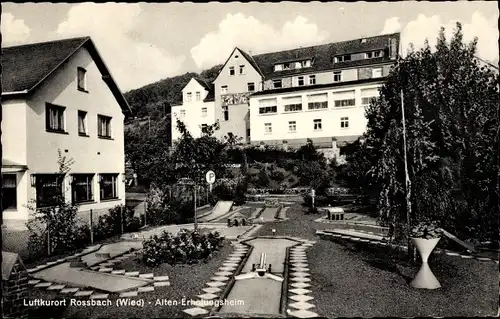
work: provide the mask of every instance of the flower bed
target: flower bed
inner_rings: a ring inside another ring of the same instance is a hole
[[[217,232],[203,234],[198,231],[191,231],[183,229],[175,236],[166,232],[159,236],[155,235],[143,242],[143,260],[147,266],[154,266],[166,263],[173,265],[178,263],[183,264],[191,264],[199,261],[209,259],[214,251],[218,250],[222,246],[224,238]]]

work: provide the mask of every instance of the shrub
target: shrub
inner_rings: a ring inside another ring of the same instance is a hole
[[[410,232],[410,236],[416,238],[430,239],[437,238],[441,237],[442,233],[442,230],[433,222],[429,223],[425,222],[421,222],[412,228]]]
[[[166,232],[159,236],[155,235],[143,242],[143,262],[149,266],[157,266],[164,263],[168,263],[172,265],[179,264],[190,264],[195,263],[203,259],[207,259],[211,257],[214,251],[218,250],[223,244],[224,239],[218,232],[202,234],[198,231],[190,231],[183,229],[175,236]]]
[[[271,170],[270,177],[271,179],[278,182],[282,182],[285,178],[285,177],[284,173],[278,170],[273,170],[272,172]]]
[[[133,216],[135,211],[132,208],[121,205],[118,205],[108,210],[108,214],[100,216],[99,217],[97,224],[94,228],[94,236],[97,240],[109,238],[122,233],[122,223],[123,225],[123,232],[137,232],[141,226],[141,219]]]

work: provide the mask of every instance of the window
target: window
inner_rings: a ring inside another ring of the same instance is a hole
[[[120,174],[100,174],[100,199],[103,200],[110,199],[114,199],[118,198],[117,187],[117,183],[118,175]]]
[[[36,174],[36,204],[37,208],[41,208],[53,206],[57,204],[63,197],[63,185],[64,175],[58,174]]]
[[[86,124],[86,118],[87,112],[78,110],[78,131],[79,135],[85,136],[87,135]]]
[[[297,96],[293,97],[287,97],[282,99],[282,103],[285,105],[284,110],[286,112],[302,111],[302,97],[300,96]]]
[[[269,106],[265,107],[260,107],[259,110],[259,114],[278,113],[277,112],[277,106]]]
[[[354,99],[350,99],[336,100],[335,103],[335,107],[348,107],[355,106],[355,99],[353,98]]]
[[[111,117],[100,115],[98,115],[98,137],[111,138]]]
[[[206,132],[208,125],[206,124],[201,124],[201,131],[202,133],[206,133]]]
[[[349,61],[351,61],[351,55],[341,55],[343,56],[338,56],[334,58],[335,63]]]
[[[271,134],[272,132],[272,123],[265,123],[265,133],[267,134]]]
[[[318,94],[310,95],[307,97],[308,101],[308,110],[312,110],[327,109],[328,107],[328,97],[327,93],[322,93],[324,94]]]
[[[93,180],[94,174],[73,174],[72,191],[72,202],[77,203],[93,201],[94,200],[93,195]]]
[[[2,206],[4,210],[13,209],[17,209],[17,180],[15,174],[5,174],[1,177],[3,177],[2,200]]]
[[[86,70],[83,68],[79,67],[78,69],[77,67],[77,80],[78,90],[82,91],[86,91]]]
[[[237,59],[239,58],[239,55],[235,55],[234,58]]]
[[[244,74],[245,69],[245,65],[241,65],[240,64],[239,69],[240,74]]]
[[[221,85],[221,94],[227,94],[228,92],[228,87],[227,85],[223,85],[222,87]]]
[[[201,99],[201,93],[200,92],[196,92],[196,101],[200,101]]]
[[[251,82],[247,84],[248,90],[248,92],[252,92],[255,91],[255,86],[254,82]]]
[[[304,86],[304,78],[305,77],[302,76],[298,77],[298,86]]]
[[[282,80],[280,79],[276,80],[273,80],[273,86],[275,89],[280,88],[282,88]]]
[[[186,100],[187,102],[191,102],[192,100],[192,93],[190,92],[189,91],[186,95]]]
[[[277,71],[281,71],[283,70],[283,66],[282,64],[278,64],[274,66],[274,69],[275,73]]]
[[[229,113],[228,106],[223,106],[223,111],[224,121],[228,121],[229,119]]]
[[[49,131],[65,132],[64,123],[64,119],[65,107],[55,105],[47,103],[46,106],[46,130]]]
[[[372,51],[374,52],[369,52],[365,53],[365,58],[369,59],[373,58],[377,58],[381,56],[381,51]]]
[[[377,78],[382,77],[382,68],[373,68],[372,71],[372,78]]]
[[[342,75],[341,71],[338,71],[334,72],[334,77],[333,75],[334,81],[334,82],[338,82],[342,81]]]
[[[200,116],[204,117],[207,117],[207,107],[203,107],[201,110],[202,115]]]
[[[341,128],[348,128],[349,126],[349,121],[348,117],[341,117],[341,121],[340,124]]]
[[[284,63],[283,65],[283,69],[286,70],[290,70],[291,66],[290,67],[290,63]]]
[[[180,110],[180,117],[183,118],[184,118],[186,114],[185,110]]]
[[[290,121],[288,122],[289,132],[296,132],[296,121]]]
[[[362,105],[367,105],[365,106],[372,104],[370,103],[375,103],[377,99],[377,97],[362,97]]]
[[[373,52],[367,52],[366,54],[365,52],[365,57],[366,59],[370,59],[373,58]]]
[[[313,122],[313,127],[314,131],[318,131],[322,130],[322,120],[320,119],[314,119]]]
[[[235,74],[235,68],[233,67],[229,67],[229,74],[230,76],[234,76]]]
[[[315,75],[310,75],[309,78],[309,84],[312,85],[316,84],[316,79]]]
[[[310,67],[311,65],[311,60],[306,60],[301,62],[302,66],[303,67]]]

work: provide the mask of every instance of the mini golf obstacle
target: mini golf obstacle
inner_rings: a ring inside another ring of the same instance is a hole
[[[252,264],[252,271],[247,273],[241,274],[235,277],[235,280],[239,280],[255,278],[260,278],[258,277],[271,279],[279,282],[283,282],[284,279],[280,276],[274,275],[271,273],[272,269],[272,265],[271,264],[267,265],[266,262],[266,253],[262,253],[261,256],[260,261],[258,265],[254,264]]]

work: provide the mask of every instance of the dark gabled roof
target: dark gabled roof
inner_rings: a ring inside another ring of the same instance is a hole
[[[107,67],[102,59],[90,37],[75,38],[15,46],[3,48],[1,59],[3,70],[2,77],[3,91],[2,95],[10,96],[28,94],[36,89],[55,71],[63,64],[69,60],[80,48],[85,47],[89,52],[101,73],[103,78],[121,107],[123,112],[127,114],[131,114],[131,109],[129,105],[113,79]]]
[[[367,83],[383,82],[386,79],[383,77],[379,78],[371,78],[351,81],[347,81],[331,83],[311,85],[304,86],[298,87],[291,87],[275,89],[265,90],[253,93],[250,97],[270,95],[272,94],[283,93],[298,92],[310,90],[319,89],[332,88],[340,86],[355,85]]]
[[[254,69],[262,76],[263,76],[263,74],[259,66],[255,60],[252,56],[248,54],[244,51],[239,48],[237,48],[245,58],[246,59],[247,59]]]
[[[262,72],[265,79],[309,72],[315,72],[327,70],[380,63],[391,61],[389,55],[387,54],[380,58],[349,61],[334,64],[332,61],[333,57],[344,54],[359,53],[375,50],[386,50],[389,46],[389,40],[393,37],[396,41],[396,48],[399,49],[400,33],[390,34],[333,43],[289,50],[277,52],[261,54],[253,56],[254,59]],[[295,69],[274,72],[274,64],[306,59],[314,57],[314,62],[311,67],[307,68]]]
[[[207,91],[209,92],[203,101],[204,102],[211,102],[215,101],[214,86],[213,84],[209,84],[204,80],[200,78],[193,78]]]

